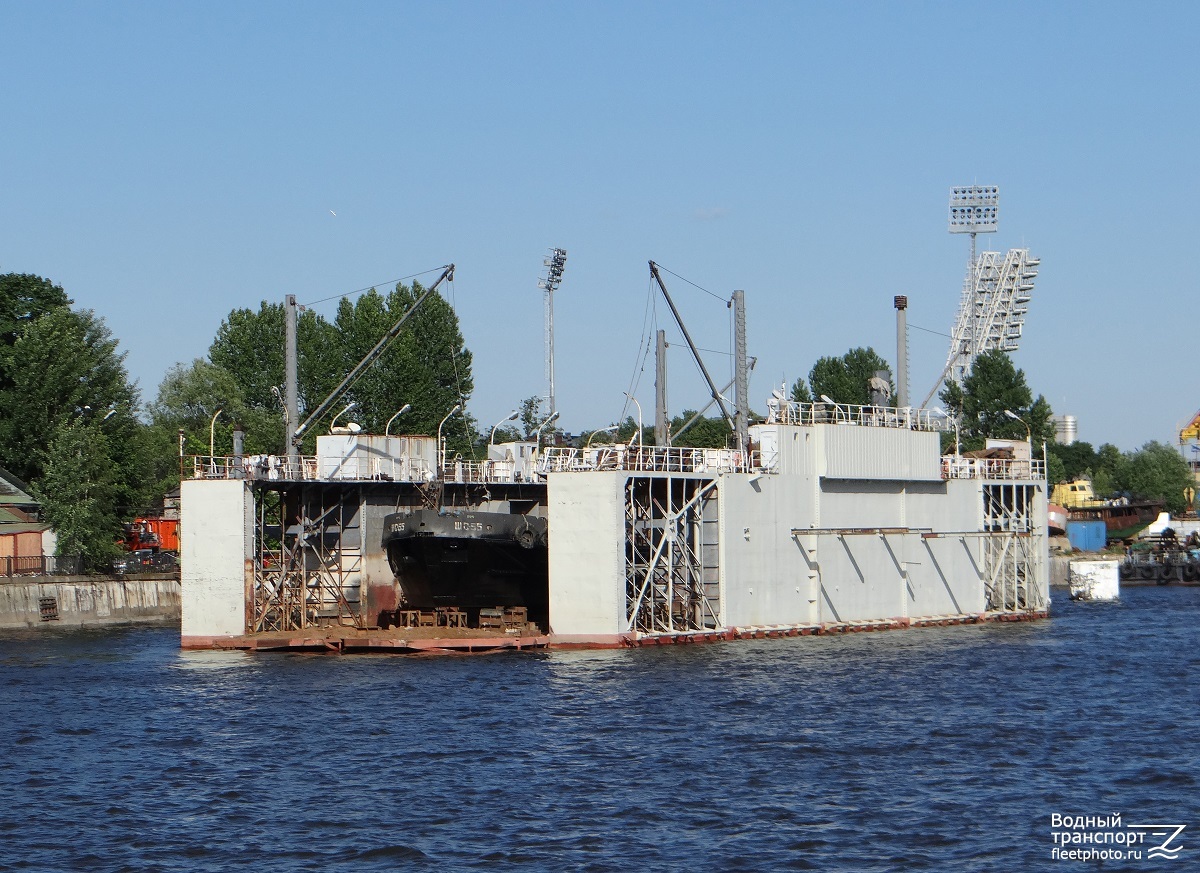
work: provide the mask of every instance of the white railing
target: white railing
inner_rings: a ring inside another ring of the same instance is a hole
[[[537,473],[542,476],[556,472],[572,472],[606,470],[622,470],[642,472],[669,472],[702,473],[747,472],[757,461],[757,452],[751,454],[731,449],[643,446],[617,444],[585,448],[551,447],[543,450],[537,464]]]
[[[301,457],[291,464],[286,456],[263,456],[191,456],[193,479],[305,480],[318,478],[318,463],[315,457]]]
[[[926,409],[909,407],[860,406],[847,404],[803,403],[788,401],[776,402],[773,398],[768,404],[768,424],[777,423],[798,425],[837,424],[908,429],[923,431],[942,432],[954,429],[952,422],[945,414]]]
[[[1041,460],[982,458],[973,458],[954,456],[942,456],[942,479],[1032,480],[1042,480],[1046,479],[1045,461]]]

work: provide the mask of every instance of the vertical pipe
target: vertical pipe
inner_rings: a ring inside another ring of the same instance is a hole
[[[665,338],[665,330],[658,330],[656,338],[656,379],[655,445],[663,447],[668,445],[668,416],[667,409],[666,352],[668,345]]]
[[[907,333],[906,319],[907,296],[897,295],[894,299],[894,305],[897,312],[897,408],[905,408],[909,406],[908,387]]]
[[[295,295],[288,294],[285,298],[285,400],[287,418],[286,429],[286,448],[290,475],[294,475],[299,465],[299,449],[295,434],[298,422],[298,375],[297,352],[297,307]]]
[[[748,439],[749,400],[748,395],[748,370],[746,348],[746,331],[744,291],[735,289],[732,296],[732,303],[734,311],[735,351],[735,431],[737,438],[737,448],[743,451],[747,449]]]

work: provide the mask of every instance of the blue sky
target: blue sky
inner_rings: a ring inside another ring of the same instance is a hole
[[[780,383],[806,374],[817,358],[867,344],[894,360],[894,294],[910,296],[910,344],[912,395],[923,398],[945,361],[951,330],[966,262],[967,239],[945,231],[949,187],[976,182],[1001,186],[1000,233],[980,238],[980,248],[1029,247],[1043,262],[1017,364],[1056,410],[1078,416],[1080,438],[1130,449],[1152,439],[1168,441],[1200,404],[1194,349],[1196,212],[1200,69],[1192,49],[1200,18],[1194,4],[701,3],[17,3],[0,1],[3,135],[0,139],[0,270],[44,274],[107,319],[147,400],[170,365],[203,355],[228,311],[293,292],[304,303],[454,262],[459,266],[451,294],[475,360],[474,414],[487,426],[528,396],[544,392],[541,276],[549,247],[569,251],[564,283],[556,298],[558,403],[566,430],[604,426],[621,416],[631,381],[651,420],[654,361],[636,381],[639,347],[656,322],[679,340],[663,303],[649,298],[649,258],[718,295],[746,289],[755,405]],[[667,276],[699,345],[722,353],[731,347],[725,304]],[[669,357],[671,411],[706,402],[696,369],[680,346]],[[729,356],[706,357],[718,383],[730,378]]]

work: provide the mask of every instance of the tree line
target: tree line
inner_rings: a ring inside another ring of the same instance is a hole
[[[61,286],[33,274],[0,274],[0,464],[43,503],[44,518],[59,534],[59,555],[81,554],[88,569],[105,569],[116,554],[122,523],[152,509],[180,481],[183,455],[231,453],[234,427],[242,429],[247,454],[281,453],[287,448],[283,398],[285,313],[283,304],[262,301],[257,309],[235,308],[222,322],[205,356],[170,368],[148,403],[128,375],[117,339],[94,311],[77,308]],[[1024,439],[1026,425],[1035,447],[1045,443],[1051,482],[1090,475],[1099,494],[1125,492],[1166,499],[1173,512],[1183,509],[1183,488],[1192,481],[1188,465],[1172,447],[1154,442],[1126,454],[1107,444],[1094,451],[1087,442],[1064,447],[1055,443],[1052,410],[1042,395],[1034,398],[1023,374],[1003,352],[981,354],[962,384],[949,382],[939,396],[963,450],[982,447],[988,437]],[[382,433],[388,421],[407,404],[411,408],[393,423],[392,432],[433,435],[453,407],[465,410],[473,389],[472,362],[452,307],[435,293],[408,320],[397,338],[340,400],[355,405],[352,416],[367,433]],[[425,291],[416,281],[381,293],[372,289],[353,300],[342,299],[332,320],[308,309],[299,313],[297,331],[301,417],[318,405]],[[869,381],[876,372],[889,370],[888,363],[870,347],[816,360],[807,377],[792,384],[791,399],[802,402],[825,397],[842,404],[870,405]],[[686,409],[670,421],[674,445],[720,448],[729,444],[729,427],[721,416],[702,417],[683,432],[694,411]],[[443,432],[450,449],[478,457],[492,434],[462,410],[445,421]],[[523,400],[515,423],[497,428],[496,441],[530,437],[546,420],[541,398]],[[640,425],[631,416],[609,428],[583,431],[578,443],[634,440]],[[311,455],[320,426],[307,432],[301,450]],[[654,428],[643,423],[642,442],[651,444]],[[956,435],[946,433],[943,448],[948,449]]]

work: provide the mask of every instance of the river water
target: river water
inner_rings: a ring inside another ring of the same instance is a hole
[[[1127,588],[1119,604],[1074,604],[1059,595],[1050,621],[643,649],[430,657],[181,652],[173,628],[9,632],[0,642],[0,870],[276,871],[309,870],[989,870],[1096,869],[1096,862],[1054,861],[1052,815],[1121,815],[1124,825],[1148,819],[1186,824],[1179,860],[1104,862],[1104,870],[1200,869],[1200,729],[1195,681],[1200,672],[1200,588]]]

